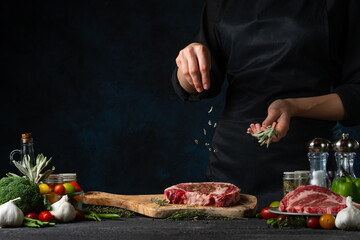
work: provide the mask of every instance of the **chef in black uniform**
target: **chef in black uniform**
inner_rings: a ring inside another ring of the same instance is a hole
[[[355,0],[207,0],[204,6],[199,34],[195,42],[182,49],[176,59],[177,66],[172,77],[172,83],[177,94],[185,101],[196,101],[217,96],[221,90],[222,82],[227,79],[228,85],[224,110],[218,122],[211,146],[217,152],[211,152],[207,173],[207,180],[214,181],[230,182],[241,188],[242,192],[256,195],[263,206],[270,202],[282,198],[282,175],[283,171],[308,170],[309,166],[305,144],[308,140],[318,137],[333,139],[333,133],[337,128],[337,121],[349,126],[360,124],[360,1]],[[281,136],[268,148],[259,146],[256,139],[247,134],[247,130],[254,133],[271,124],[276,121],[276,129]]]

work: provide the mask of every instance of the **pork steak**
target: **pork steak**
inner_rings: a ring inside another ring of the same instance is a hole
[[[301,186],[294,190],[288,193],[280,202],[279,211],[293,213],[306,213],[329,214],[337,214],[341,210],[347,207],[346,204],[346,198],[338,194],[333,192],[327,188],[314,185],[310,185],[306,186]],[[352,203],[358,208],[360,208],[360,204]]]
[[[170,187],[164,190],[164,194],[166,199],[169,203],[190,205],[211,206],[221,207],[230,206],[236,204],[240,199],[240,189],[234,185],[229,183],[211,182],[203,182],[201,183],[181,183]]]

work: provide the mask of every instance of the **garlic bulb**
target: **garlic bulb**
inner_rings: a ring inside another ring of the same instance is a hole
[[[346,208],[342,210],[337,214],[335,222],[335,226],[340,229],[360,229],[360,210],[355,207],[352,202],[352,199],[349,195],[346,199],[346,202],[347,208]]]
[[[69,222],[75,219],[77,213],[74,207],[69,201],[69,199],[67,195],[64,195],[60,200],[51,205],[51,209],[50,213],[53,215],[56,220],[63,222]]]
[[[24,216],[23,212],[12,202],[22,199],[19,197],[17,198],[9,201],[5,203],[0,206],[0,227],[17,227],[21,225],[23,221],[24,217]]]

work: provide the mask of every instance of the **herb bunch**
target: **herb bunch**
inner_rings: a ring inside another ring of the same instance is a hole
[[[215,215],[211,215],[199,210],[186,210],[184,211],[178,211],[172,214],[171,216],[167,217],[167,219],[172,220],[214,220],[216,219],[229,220],[230,218],[223,217]]]
[[[268,219],[267,222],[267,223],[269,227],[280,228],[284,227],[295,228],[299,228],[306,227],[308,217],[304,216],[292,216],[286,218],[282,221],[278,221],[277,218]]]
[[[83,210],[86,212],[93,212],[97,214],[116,214],[120,216],[118,217],[124,218],[128,218],[135,215],[136,214],[132,212],[121,208],[115,207],[104,206],[96,205],[91,205]]]
[[[253,134],[249,132],[246,133],[251,134],[251,135],[258,138],[258,144],[259,142],[261,147],[262,146],[266,143],[267,148],[268,148],[274,136],[276,136],[278,139],[279,135],[278,133],[275,129],[275,124],[271,125],[273,126],[268,125],[265,129]]]

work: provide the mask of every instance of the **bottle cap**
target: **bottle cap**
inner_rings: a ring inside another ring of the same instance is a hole
[[[349,139],[349,134],[347,133],[342,133],[342,138],[339,139],[333,142],[333,150],[337,152],[355,152],[357,151],[359,147],[359,143],[354,139]]]
[[[30,133],[23,133],[21,136],[21,140],[23,143],[27,143],[31,142],[32,138],[32,134]]]
[[[308,148],[309,152],[329,152],[331,148],[331,142],[329,140],[322,138],[316,138],[308,142]]]

